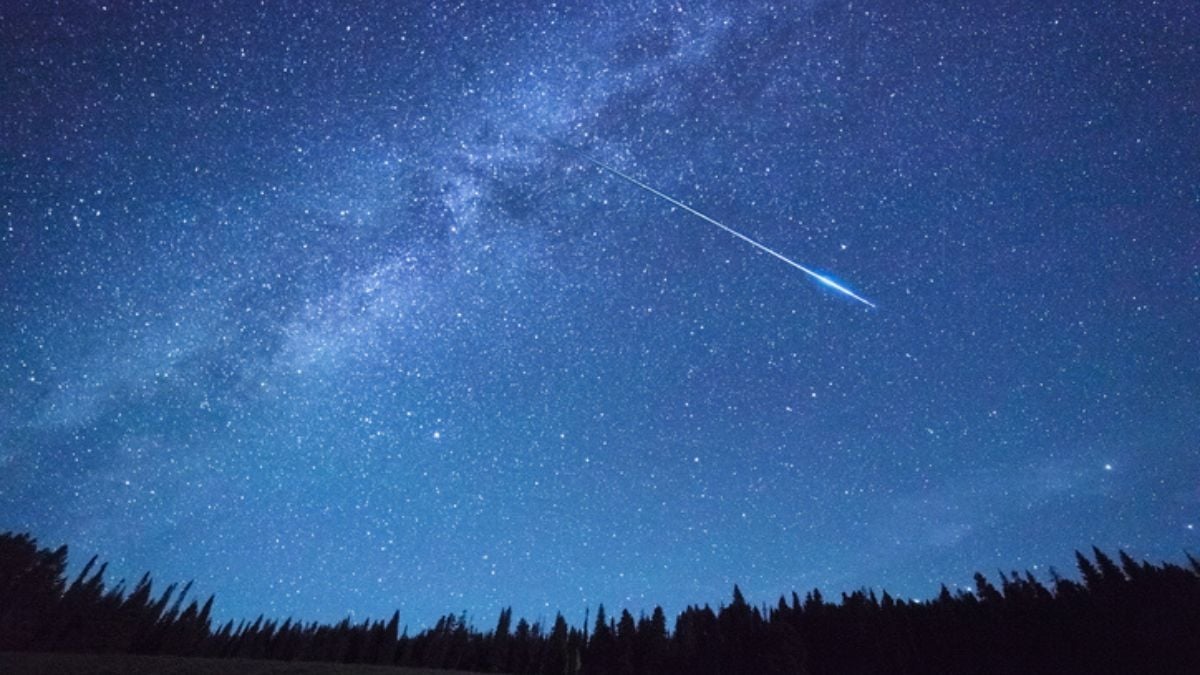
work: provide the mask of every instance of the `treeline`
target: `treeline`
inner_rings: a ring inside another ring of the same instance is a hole
[[[1200,673],[1200,562],[1188,555],[1188,566],[1139,562],[1120,551],[1117,562],[1096,548],[1091,559],[1076,553],[1080,582],[1053,573],[1047,586],[1028,572],[999,573],[998,585],[976,573],[974,590],[951,592],[944,586],[933,601],[909,601],[863,589],[829,603],[818,590],[779,599],[775,606],[751,606],[736,586],[729,605],[686,608],[669,631],[663,609],[635,618],[626,610],[613,618],[601,606],[586,627],[571,627],[560,614],[549,627],[521,619],[513,626],[511,608],[502,611],[494,630],[475,630],[464,616],[446,615],[433,627],[411,636],[401,630],[397,613],[387,621],[341,622],[333,625],[266,618],[214,626],[211,617],[213,598],[188,600],[189,587],[168,586],[156,596],[148,574],[131,588],[121,582],[109,588],[103,579],[107,567],[92,559],[69,585],[66,576],[67,548],[41,549],[29,534],[0,534],[0,651],[49,651],[147,654],[364,663],[542,675],[776,673]]]

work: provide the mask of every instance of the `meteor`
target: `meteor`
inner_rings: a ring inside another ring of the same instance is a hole
[[[575,149],[559,144],[601,169],[626,181],[694,215],[806,274],[823,285],[872,308],[876,308],[875,304],[835,281],[793,260],[740,232],[670,196],[609,165]]]

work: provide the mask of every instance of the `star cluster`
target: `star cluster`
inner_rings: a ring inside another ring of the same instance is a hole
[[[47,544],[71,543],[75,564],[98,553],[118,575],[187,580],[216,595],[218,616],[383,617],[396,608],[415,627],[460,610],[485,623],[507,604],[531,619],[563,612],[577,622],[596,603],[639,610],[724,600],[735,582],[757,603],[818,585],[828,594],[867,585],[918,598],[992,568],[1070,569],[1073,549],[1095,545],[1161,560],[1195,545],[1200,514],[1200,79],[1200,16],[1189,2],[1013,3],[680,3],[146,2],[13,2],[0,9],[0,219],[0,529],[29,530]],[[867,309],[680,209],[600,170],[566,148],[578,148],[847,285],[879,306]]]

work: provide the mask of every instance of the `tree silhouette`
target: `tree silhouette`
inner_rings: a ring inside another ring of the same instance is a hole
[[[66,581],[67,548],[41,549],[29,534],[0,533],[0,649],[151,654],[364,663],[545,675],[610,674],[619,675],[749,673],[1044,673],[1107,672],[1200,673],[1200,563],[1188,553],[1186,566],[1140,561],[1120,550],[1115,560],[1094,547],[1091,558],[1075,552],[1082,584],[1052,572],[1047,586],[1028,571],[998,572],[998,584],[976,573],[974,590],[951,592],[944,584],[931,602],[908,601],[868,589],[843,594],[839,603],[828,603],[818,589],[781,598],[774,606],[752,607],[736,585],[727,607],[689,606],[679,614],[671,632],[661,606],[635,620],[627,609],[615,620],[599,605],[590,636],[557,614],[549,630],[520,618],[514,630],[512,608],[502,608],[494,629],[485,633],[472,629],[465,615],[446,614],[431,628],[412,635],[401,633],[398,612],[388,620],[341,621],[332,625],[266,618],[212,627],[213,596],[202,603],[189,597],[191,586],[168,585],[156,598],[149,573],[128,588],[123,580],[110,587],[103,580],[107,567],[92,557],[70,584]]]

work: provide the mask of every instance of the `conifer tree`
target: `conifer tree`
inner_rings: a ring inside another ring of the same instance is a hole
[[[1083,578],[1084,583],[1088,590],[1095,592],[1103,586],[1101,575],[1091,561],[1078,551],[1075,551],[1075,555],[1077,566]]]
[[[612,629],[609,625],[604,606],[601,603],[598,607],[593,631],[586,648],[583,665],[583,672],[587,675],[596,675],[604,673],[610,673],[615,662],[615,637]]]

